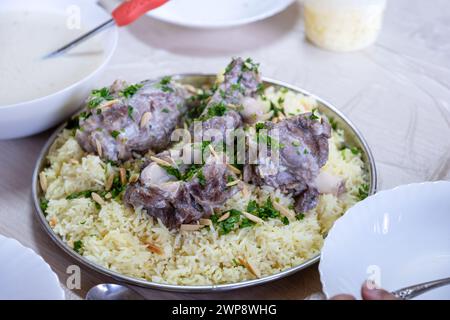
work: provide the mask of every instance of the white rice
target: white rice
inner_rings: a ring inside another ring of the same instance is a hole
[[[342,130],[333,131],[329,149],[329,159],[323,170],[345,179],[346,192],[338,197],[330,194],[321,195],[318,206],[305,214],[304,220],[291,220],[287,226],[278,219],[270,219],[263,224],[240,229],[221,236],[213,227],[193,232],[171,231],[151,218],[143,211],[133,210],[114,200],[108,200],[99,210],[91,198],[65,199],[70,193],[88,190],[103,190],[110,166],[105,164],[99,157],[85,154],[67,129],[62,133],[53,146],[48,156],[49,166],[44,172],[49,185],[44,198],[48,199],[47,219],[55,232],[72,247],[81,240],[83,256],[100,265],[123,274],[156,282],[185,285],[198,285],[231,283],[256,278],[253,273],[236,261],[243,259],[258,270],[258,276],[267,276],[297,265],[319,253],[323,243],[323,238],[336,219],[358,200],[358,187],[367,182],[360,154],[354,154],[349,150],[339,151],[344,139]],[[251,199],[263,203],[270,196],[286,208],[294,203],[291,197],[269,187],[258,188],[247,184],[247,192],[238,193],[224,204],[224,209],[244,210]],[[317,103],[311,98],[291,92],[276,92],[271,87],[265,91],[267,98],[275,103],[284,96],[283,106],[286,114],[296,114],[310,111]],[[148,241],[162,249],[162,254],[154,253],[147,248]]]

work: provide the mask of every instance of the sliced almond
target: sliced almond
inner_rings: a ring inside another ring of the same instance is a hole
[[[228,187],[233,186],[239,183],[241,181],[238,179],[235,180],[230,182],[225,185]]]
[[[71,159],[70,158],[69,163],[76,165],[80,164],[79,163],[79,161],[75,159]]]
[[[161,159],[154,156],[150,156],[150,159],[156,163],[163,166],[167,166],[171,167],[172,165],[172,164],[166,161]]]
[[[282,215],[288,218],[295,218],[295,213],[287,208],[283,206],[277,202],[273,199],[272,198],[272,203],[275,209],[279,211]]]
[[[183,87],[190,93],[194,94],[198,94],[198,90],[193,86],[189,84],[184,84]]]
[[[99,107],[102,111],[110,107],[116,103],[120,101],[116,99],[112,99],[114,100],[110,100],[106,101],[99,106]]]
[[[122,167],[119,170],[121,184],[124,185],[126,184],[127,180],[126,173],[126,169]]]
[[[220,159],[219,156],[211,144],[208,145],[208,146],[211,153],[216,159]]]
[[[134,183],[134,182],[138,181],[139,177],[139,176],[140,175],[135,173],[131,175],[129,181],[130,183]]]
[[[146,242],[146,246],[149,251],[153,253],[161,255],[163,254],[163,250],[158,246],[152,243],[148,242]]]
[[[230,216],[230,212],[228,212],[224,214],[217,220],[217,222],[221,222],[229,218]]]
[[[259,270],[249,262],[242,258],[238,258],[238,260],[243,266],[247,268],[247,270],[255,276],[255,277],[260,278],[261,276]]]
[[[152,117],[152,114],[150,112],[146,112],[142,115],[140,123],[140,127],[143,128],[147,126]]]
[[[260,218],[254,215],[244,211],[241,213],[248,219],[256,223],[263,224],[264,222],[265,221]]]
[[[242,194],[245,199],[249,194],[249,193],[248,189],[247,184],[243,183]]]
[[[97,152],[99,157],[102,157],[102,148],[101,144],[99,140],[95,139],[95,141]]]
[[[53,227],[57,224],[57,219],[56,217],[52,217],[49,221],[50,226]]]
[[[106,181],[105,186],[105,190],[107,191],[111,190],[114,180],[114,175],[115,177],[114,173],[113,173],[109,175]]]
[[[42,191],[45,193],[47,190],[48,185],[46,176],[44,172],[41,172],[39,175],[39,180]]]
[[[227,163],[227,168],[234,173],[239,175],[240,173],[241,175],[241,170],[240,170],[232,165],[228,164]]]
[[[180,230],[183,231],[197,231],[204,227],[205,227],[205,225],[195,224],[183,224],[180,226]]]
[[[105,205],[106,203],[103,198],[99,195],[97,193],[93,192],[91,195],[92,199],[97,203],[101,205]]]
[[[202,225],[208,226],[212,225],[212,220],[208,219],[203,219],[203,218],[199,220],[199,223]]]

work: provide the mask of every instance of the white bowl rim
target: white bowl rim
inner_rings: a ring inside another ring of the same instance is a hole
[[[371,195],[365,199],[356,203],[350,208],[338,219],[334,223],[332,227],[329,231],[320,252],[320,260],[318,268],[320,280],[322,285],[322,290],[326,297],[330,299],[329,289],[328,289],[325,281],[325,277],[323,269],[323,265],[327,258],[326,254],[328,245],[328,243],[332,241],[335,236],[336,238],[336,229],[340,227],[346,220],[351,218],[354,214],[361,214],[361,212],[357,212],[360,206],[365,206],[364,202],[371,201],[375,201],[372,199],[377,199],[384,196],[384,194],[398,191],[398,190],[419,188],[424,186],[426,187],[436,185],[444,185],[446,184],[450,186],[450,181],[444,180],[438,180],[436,181],[429,181],[419,182],[401,185],[392,188],[379,191]]]
[[[86,76],[72,84],[68,86],[50,94],[37,98],[12,104],[0,105],[0,110],[8,109],[13,108],[19,108],[26,107],[30,104],[33,104],[38,102],[42,102],[43,100],[52,98],[56,96],[72,89],[78,86],[82,83],[87,81],[93,77],[108,64],[117,48],[118,38],[118,28],[115,24],[111,29],[112,35],[111,34],[112,42],[112,49],[105,55],[104,55],[102,63],[100,64]],[[107,11],[100,6],[95,2],[84,2],[88,5],[92,5],[93,10],[99,10],[103,13],[107,15]]]
[[[236,27],[248,24],[266,19],[284,11],[291,5],[296,1],[294,0],[287,0],[286,3],[282,3],[281,5],[274,6],[274,8],[247,18],[237,18],[233,20],[226,21],[212,22],[206,22],[195,20],[189,21],[185,19],[179,19],[172,17],[167,17],[163,15],[159,15],[158,12],[148,12],[147,15],[154,19],[165,23],[169,23],[174,25],[197,29],[215,29]]]

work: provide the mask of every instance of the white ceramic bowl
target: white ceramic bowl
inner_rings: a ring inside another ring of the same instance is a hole
[[[20,103],[10,105],[0,106],[0,139],[5,139],[22,137],[34,134],[49,128],[61,122],[76,111],[86,97],[113,54],[117,44],[117,28],[113,27],[97,36],[102,46],[105,53],[102,61],[94,71],[79,81],[55,93],[36,99]],[[0,11],[9,10],[24,9],[42,11],[53,11],[66,13],[66,9],[70,6],[76,5],[80,8],[82,23],[87,28],[91,28],[96,26],[109,19],[110,15],[92,1],[88,0],[42,0],[36,1],[14,0],[2,0],[0,6]]]
[[[5,237],[0,234],[0,300],[30,299],[49,300],[60,300],[64,299],[64,292],[59,283],[58,278],[47,263],[38,255],[32,250],[21,245],[17,240]]]
[[[341,293],[349,293],[359,298],[361,285],[365,279],[373,279],[386,289],[392,291],[411,285],[450,276],[450,181],[441,181],[406,185],[377,193],[352,207],[343,217],[338,220],[330,231],[323,247],[319,269],[324,292],[329,297]],[[450,285],[429,292],[416,299],[450,299]]]
[[[246,24],[264,19],[276,14],[288,7],[295,0],[213,0],[172,0],[163,6],[148,13],[148,15],[159,20],[179,25],[197,28],[219,28],[235,26]]]

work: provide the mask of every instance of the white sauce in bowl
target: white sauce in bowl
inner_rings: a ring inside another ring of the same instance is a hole
[[[102,45],[98,39],[92,38],[68,53],[59,57],[43,60],[43,56],[71,41],[87,30],[83,29],[69,29],[66,25],[67,16],[53,12],[19,11],[5,11],[0,14],[0,106],[8,105],[27,101],[46,96],[61,90],[75,83],[89,75],[102,63],[104,56]]]

